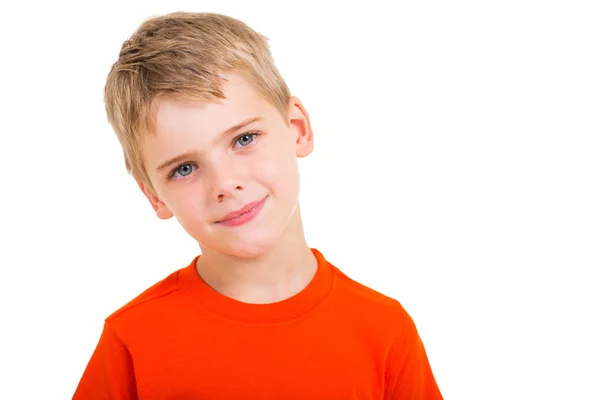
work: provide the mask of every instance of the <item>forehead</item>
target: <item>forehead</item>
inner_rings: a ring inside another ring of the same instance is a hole
[[[240,121],[260,114],[268,113],[272,107],[243,78],[237,75],[226,76],[226,80],[223,85],[223,92],[225,99],[216,98],[211,101],[190,100],[166,98],[157,100],[155,105],[154,124],[154,133],[160,137],[175,131],[185,131],[190,127],[208,134],[214,131],[223,131]]]
[[[237,75],[227,76],[222,89],[226,99],[215,99],[211,101],[190,100],[167,98],[157,99],[154,108],[153,135],[145,135],[142,141],[142,150],[143,158],[150,168],[155,164],[161,162],[163,158],[192,150],[207,150],[211,145],[223,132],[245,120],[256,117],[261,117],[266,123],[279,115],[275,107],[268,102],[241,77]]]

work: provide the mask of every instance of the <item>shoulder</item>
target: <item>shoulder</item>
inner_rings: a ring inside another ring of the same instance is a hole
[[[332,296],[334,311],[338,324],[344,324],[348,335],[357,334],[361,344],[376,352],[384,381],[387,399],[442,399],[430,366],[425,348],[413,319],[398,300],[377,291],[352,279],[336,267],[332,266],[336,277],[335,296]]]
[[[406,312],[398,300],[382,293],[355,280],[351,278],[339,269],[337,267],[333,267],[334,272],[337,276],[337,284],[340,290],[343,291],[345,296],[348,296],[362,305],[369,307],[373,307],[389,313],[401,315],[402,314],[406,314]]]
[[[163,279],[157,282],[139,294],[122,306],[110,314],[106,319],[107,322],[114,323],[133,317],[141,313],[144,314],[159,309],[163,303],[171,302],[173,297],[182,289],[179,280],[179,276],[182,271],[187,268],[191,268],[192,263],[186,267],[176,270]]]
[[[386,329],[391,333],[400,334],[416,330],[413,320],[400,301],[371,288],[351,278],[336,267],[332,266],[336,276],[336,289],[339,299],[347,305],[352,311],[356,318],[373,322]]]

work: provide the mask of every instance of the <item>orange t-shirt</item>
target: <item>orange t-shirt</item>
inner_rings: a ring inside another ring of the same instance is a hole
[[[188,266],[175,272],[146,291],[106,319],[102,335],[74,394],[74,400],[125,399],[155,400],[162,399],[245,399],[316,399],[356,399],[433,400],[442,399],[417,330],[411,318],[398,302],[352,280],[327,261],[319,251],[312,249],[318,263],[316,275],[304,290],[289,299],[271,304],[250,304],[237,301],[216,292],[201,279],[195,269],[196,259]]]

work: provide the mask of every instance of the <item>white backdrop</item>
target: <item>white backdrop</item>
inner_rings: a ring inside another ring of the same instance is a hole
[[[446,399],[600,399],[600,211],[600,14],[594,1],[418,1],[393,5],[372,1],[352,5],[330,2],[174,1],[64,2],[33,2],[2,5],[0,156],[1,192],[0,248],[0,399],[70,399],[98,340],[105,317],[153,283],[189,263],[199,248],[174,221],[159,221],[123,165],[120,147],[106,120],[103,105],[103,82],[125,39],[149,16],[180,10],[221,12],[239,18],[269,37],[276,62],[293,91],[306,105],[315,129],[316,152],[301,161],[302,185],[301,201],[308,242],[352,278],[399,300],[413,317],[425,343],[437,381]]]

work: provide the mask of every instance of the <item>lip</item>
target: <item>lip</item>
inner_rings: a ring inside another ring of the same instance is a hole
[[[254,202],[248,204],[236,211],[230,212],[220,219],[217,223],[225,225],[234,226],[240,225],[250,221],[260,212],[268,196],[267,196],[261,200]]]

